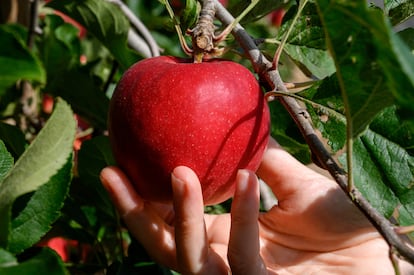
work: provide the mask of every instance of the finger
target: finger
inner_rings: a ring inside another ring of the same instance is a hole
[[[175,235],[177,255],[177,259],[179,267],[179,271],[185,274],[221,274],[226,268],[222,260],[219,260],[216,254],[210,251],[204,219],[204,207],[201,186],[196,174],[188,167],[181,166],[174,169],[172,176],[173,199],[176,216],[175,229]]]
[[[233,274],[266,274],[266,268],[260,255],[259,230],[258,224],[260,197],[259,196],[259,185],[258,180],[254,174],[246,170],[239,170],[236,181],[237,185],[231,209],[231,227],[228,254],[229,263]]]
[[[136,192],[125,174],[118,167],[107,167],[102,170],[100,176],[102,182],[105,188],[108,192],[112,200],[120,215],[123,219],[132,235],[141,243],[149,254],[158,262],[172,268],[176,268],[175,253],[175,245],[172,230],[156,212],[152,208],[147,206],[140,196]]]
[[[262,160],[262,162],[257,172],[258,176],[268,184],[279,199],[285,197],[303,187],[303,182],[319,182],[323,184],[330,182],[327,178],[317,173],[301,163],[283,149],[280,146],[273,138],[269,140],[268,148],[264,154]]]
[[[135,191],[126,176],[119,168],[115,167],[107,167],[102,170],[100,176],[101,181],[110,196],[118,211],[121,217],[126,216],[129,212],[133,211],[140,211],[144,208],[144,203]]]

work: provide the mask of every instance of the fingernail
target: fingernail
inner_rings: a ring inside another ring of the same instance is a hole
[[[240,170],[238,171],[237,182],[237,190],[242,193],[244,193],[247,189],[248,185],[248,181],[249,175],[248,171],[244,170]]]
[[[185,184],[183,180],[179,178],[173,173],[171,173],[172,187],[174,195],[175,194],[179,194],[179,195],[183,194],[184,190],[184,184]]]
[[[112,176],[111,173],[112,171],[110,169],[104,168],[100,173],[99,178],[100,176],[100,180],[103,186],[108,193],[112,195],[113,192],[112,187],[110,183],[107,179],[108,177]]]

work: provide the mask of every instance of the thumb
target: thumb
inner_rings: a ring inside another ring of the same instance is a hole
[[[260,201],[259,194],[259,183],[257,178],[253,172],[245,170],[240,170],[237,175],[236,182],[237,185],[231,209],[231,224],[230,237],[228,251],[228,260],[233,274],[266,274],[266,268],[260,255],[259,232],[258,222]]]

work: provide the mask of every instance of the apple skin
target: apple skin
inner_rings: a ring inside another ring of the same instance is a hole
[[[204,204],[209,205],[220,203],[233,196],[235,188],[234,180],[238,169],[244,168],[256,171],[259,165],[269,137],[270,118],[268,106],[256,79],[251,72],[241,65],[231,61],[215,60],[194,63],[190,60],[167,56],[144,59],[135,64],[124,73],[115,90],[110,105],[108,124],[109,135],[115,159],[118,165],[126,174],[133,183],[138,193],[146,200],[168,203],[172,202],[171,173],[174,168],[181,165],[187,166],[194,170],[201,182]]]

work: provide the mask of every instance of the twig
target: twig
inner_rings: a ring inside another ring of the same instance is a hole
[[[371,205],[362,195],[359,191],[354,188],[348,193],[347,173],[337,164],[315,132],[308,118],[307,113],[298,103],[294,98],[283,96],[277,97],[294,120],[302,133],[313,154],[315,155],[322,166],[330,173],[341,188],[361,211],[371,222],[377,229],[391,247],[391,251],[395,248],[402,257],[414,265],[414,251],[408,247],[394,231],[394,225],[384,217],[375,209]],[[233,30],[233,35],[250,59],[254,69],[258,75],[266,81],[272,89],[280,90],[283,92],[288,92],[277,70],[272,69],[272,63],[263,56],[250,36],[239,24]],[[227,25],[232,23],[234,19],[232,15],[216,0],[216,16],[222,23]]]
[[[106,93],[108,91],[109,87],[113,80],[113,79],[117,72],[119,67],[119,63],[115,60],[114,60],[111,67],[111,70],[106,81],[104,85],[103,90]]]
[[[284,35],[281,42],[279,44],[273,59],[273,64],[275,68],[277,68],[279,63],[280,57],[282,53],[284,47],[289,37],[291,32],[292,32],[295,25],[302,11],[306,5],[308,1],[306,0],[302,1],[301,1],[298,8],[298,11],[293,19],[293,21],[289,27],[287,31]]]
[[[31,0],[30,3],[30,13],[29,30],[27,41],[27,45],[30,50],[33,47],[35,35],[36,35],[36,30],[38,22],[38,0]]]
[[[114,4],[118,6],[125,15],[136,30],[140,33],[147,44],[151,53],[151,56],[159,56],[160,54],[158,45],[149,31],[145,26],[129,8],[126,4],[119,0],[106,0],[109,2]],[[128,35],[128,39],[130,39],[130,35]],[[137,43],[132,43],[130,44],[134,45]]]
[[[186,40],[182,31],[181,28],[179,20],[176,19],[175,13],[169,2],[170,1],[164,1],[165,7],[174,25],[174,27],[178,36],[178,37],[181,47],[185,54],[192,57],[193,55],[193,51],[187,44]]]
[[[21,114],[18,114],[19,118],[17,122],[18,122],[21,130],[26,133],[28,139],[33,138],[32,134],[40,129],[40,121],[38,116],[37,99],[36,92],[35,90],[29,81],[24,80],[19,83],[19,87],[22,91],[22,95],[19,100]],[[26,43],[29,49],[33,48],[34,44],[34,40],[36,35],[36,31],[38,20],[38,0],[32,0],[27,4],[30,5],[30,14],[28,30],[28,35]]]
[[[219,36],[220,37],[217,37],[220,41],[226,38],[228,34],[230,34],[232,30],[248,13],[258,4],[259,0],[252,0],[250,4],[242,11],[240,15],[239,14],[232,23],[225,28]]]
[[[215,27],[213,23],[215,15],[214,1],[210,0],[202,0],[202,8],[196,25],[193,29],[189,31],[189,35],[191,33],[193,50],[194,62],[198,63],[202,62],[203,56],[206,52],[207,53],[214,51],[215,47],[215,42],[214,44],[215,36]]]
[[[129,47],[139,53],[145,58],[151,57],[152,55],[151,51],[146,42],[142,37],[138,35],[136,31],[134,29],[130,28],[128,32],[127,42]]]

